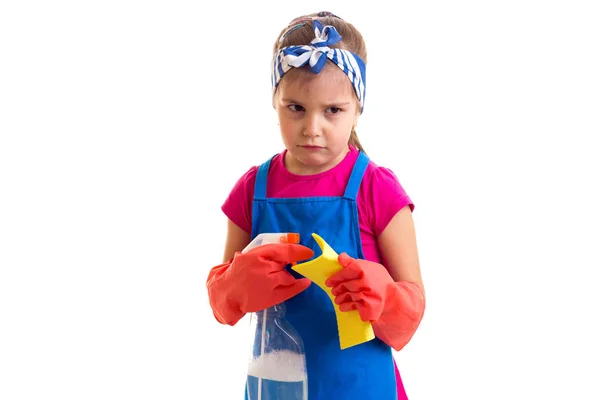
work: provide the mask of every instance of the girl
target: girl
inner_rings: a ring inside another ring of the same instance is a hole
[[[272,68],[273,105],[278,115],[284,150],[259,166],[250,168],[237,182],[221,208],[228,218],[228,228],[223,263],[211,269],[207,281],[210,304],[219,323],[233,325],[249,312],[256,312],[285,301],[287,318],[301,335],[305,348],[310,399],[407,399],[390,348],[400,351],[409,341],[423,318],[425,303],[412,215],[414,206],[393,172],[370,161],[361,146],[354,129],[364,106],[366,50],[361,34],[349,23],[330,13],[323,12],[298,18],[283,30],[275,44]],[[343,268],[326,282],[342,311],[357,310],[362,320],[371,321],[376,339],[340,351],[334,309],[325,292],[307,279],[286,268],[290,263],[310,259],[318,248],[311,235],[318,232],[340,256],[338,260]],[[264,232],[300,232],[301,244],[273,244],[260,246],[242,255],[241,251],[255,236]]]

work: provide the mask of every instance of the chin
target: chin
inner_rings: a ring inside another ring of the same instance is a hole
[[[315,166],[320,166],[326,164],[330,162],[330,158],[322,154],[307,153],[303,151],[301,151],[294,154],[299,161],[306,165]]]
[[[335,166],[334,161],[331,157],[317,156],[307,156],[299,158],[300,162],[306,166],[313,174],[323,172]]]

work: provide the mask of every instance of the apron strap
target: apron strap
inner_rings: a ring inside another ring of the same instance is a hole
[[[266,199],[266,187],[268,175],[270,164],[272,158],[270,158],[260,166],[257,172],[255,183],[254,192],[254,199]]]
[[[356,200],[359,188],[365,171],[369,163],[370,159],[364,152],[360,151],[357,159],[354,166],[345,191],[344,197],[352,200]]]

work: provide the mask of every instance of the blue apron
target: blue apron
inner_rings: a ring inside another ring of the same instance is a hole
[[[286,302],[286,318],[302,336],[306,354],[309,400],[393,400],[397,399],[396,380],[391,348],[377,338],[363,344],[340,350],[336,319],[333,306],[326,293],[313,282],[308,289]],[[322,252],[310,234],[317,233],[338,253],[345,252],[355,258],[364,258],[361,243],[356,197],[369,159],[364,153],[360,152],[351,174],[343,197],[269,198],[265,197],[270,160],[260,166],[256,177],[252,214],[252,239],[261,233],[274,232],[298,232],[302,244],[313,249],[316,258]],[[302,276],[290,270],[297,278]]]

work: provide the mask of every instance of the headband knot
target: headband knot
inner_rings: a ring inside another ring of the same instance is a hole
[[[328,53],[332,51],[328,46],[332,45],[340,41],[341,37],[334,27],[330,26],[322,27],[318,21],[315,21],[314,32],[315,30],[315,38],[311,41],[309,45],[301,46],[294,46],[283,49],[284,58],[285,62],[292,67],[299,68],[309,63],[311,71],[316,74],[320,72],[324,66],[328,57]]]

